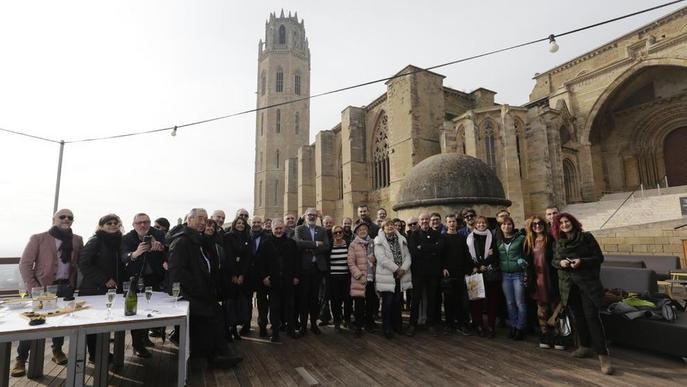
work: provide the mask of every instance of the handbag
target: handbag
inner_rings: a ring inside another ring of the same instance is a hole
[[[469,300],[475,300],[484,299],[486,296],[486,292],[484,283],[484,279],[482,273],[477,273],[465,276],[465,280],[468,293]]]
[[[572,327],[567,309],[565,308],[561,308],[558,314],[556,321],[556,327],[558,331],[559,336],[567,337],[572,335]]]

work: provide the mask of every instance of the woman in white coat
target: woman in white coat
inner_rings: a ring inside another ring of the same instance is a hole
[[[412,287],[410,268],[411,264],[411,258],[406,239],[396,229],[392,220],[387,220],[383,225],[383,229],[374,240],[374,251],[377,262],[375,275],[376,281],[376,290],[381,294],[382,302],[383,330],[386,338],[391,338],[394,331],[401,334],[401,296],[402,292]]]

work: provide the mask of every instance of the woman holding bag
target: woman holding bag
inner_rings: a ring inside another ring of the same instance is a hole
[[[486,296],[484,299],[470,300],[470,306],[473,323],[479,335],[483,337],[487,335],[492,339],[495,335],[495,324],[498,307],[499,293],[501,286],[501,278],[498,263],[498,253],[496,247],[496,242],[487,226],[488,225],[486,217],[482,216],[478,216],[475,221],[474,227],[473,231],[469,234],[466,241],[473,264],[473,273],[481,273],[483,276]],[[483,320],[483,311],[486,306],[487,313],[487,325],[485,326]]]
[[[567,213],[561,213],[554,218],[552,224],[552,233],[557,242],[552,265],[558,269],[561,302],[563,306],[569,306],[574,318],[574,322],[579,341],[579,348],[572,353],[573,357],[583,358],[592,356],[591,345],[599,357],[601,372],[612,375],[613,371],[608,354],[604,329],[599,312],[603,302],[604,294],[604,288],[599,278],[600,266],[604,259],[603,253],[593,235],[587,232],[583,232],[580,222],[574,217]]]
[[[387,340],[393,337],[393,330],[400,334],[402,329],[401,310],[401,296],[402,292],[412,287],[410,270],[411,258],[406,239],[397,230],[393,220],[386,220],[383,225],[383,229],[374,240],[374,251],[377,262],[376,269],[376,290],[381,294],[382,302],[383,331]]]

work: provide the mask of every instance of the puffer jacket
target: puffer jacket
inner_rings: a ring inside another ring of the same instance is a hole
[[[368,256],[368,249],[366,243],[358,237],[356,236],[349,246],[347,261],[351,275],[351,280],[350,293],[351,297],[364,297],[367,282],[368,266],[370,262],[374,266],[376,262],[374,255]],[[367,243],[371,244],[375,242],[368,238]],[[368,280],[373,281],[374,277]]]
[[[516,231],[508,244],[501,240],[497,241],[497,245],[499,260],[499,266],[502,272],[507,273],[524,273],[528,265],[524,251],[525,236],[520,231]]]
[[[374,249],[377,262],[375,277],[376,277],[375,285],[377,292],[394,292],[396,284],[394,274],[399,267],[394,261],[391,249],[384,232],[380,232],[374,241]],[[396,232],[396,236],[401,247],[402,261],[400,268],[406,271],[400,282],[401,292],[412,288],[411,275],[410,269],[411,265],[411,258],[406,239],[400,233]]]

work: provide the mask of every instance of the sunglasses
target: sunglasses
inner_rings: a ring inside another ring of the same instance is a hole
[[[474,215],[465,215],[466,220],[467,219],[473,218],[476,216]]]
[[[152,222],[149,220],[145,221],[141,221],[135,222],[136,225],[140,225],[149,224]]]
[[[336,235],[339,234],[343,234],[343,232],[341,231],[336,231],[332,233]]]
[[[118,226],[120,223],[117,221],[109,221],[105,223],[105,225],[112,226]]]
[[[532,227],[543,227],[544,225],[544,223],[540,221],[537,221],[532,223]]]
[[[60,215],[59,218],[61,220],[67,219],[71,221],[75,220],[74,219],[74,217],[69,215]]]

